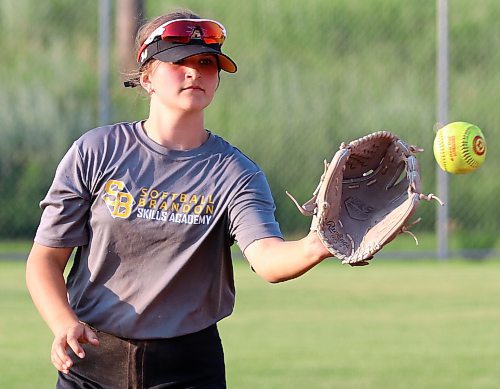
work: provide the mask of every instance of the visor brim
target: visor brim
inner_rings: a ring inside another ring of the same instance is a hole
[[[237,70],[237,65],[232,59],[218,50],[204,45],[190,44],[177,44],[179,45],[174,45],[153,55],[152,57],[163,62],[172,62],[174,63],[193,56],[203,54],[212,54],[217,55],[221,69],[229,73],[235,73]]]

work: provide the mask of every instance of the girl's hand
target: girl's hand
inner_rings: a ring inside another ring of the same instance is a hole
[[[80,358],[85,358],[85,352],[81,345],[81,344],[88,343],[95,346],[99,346],[99,341],[94,331],[84,324],[80,322],[78,322],[66,328],[56,335],[52,344],[51,353],[51,361],[57,370],[67,374],[73,363],[67,352],[67,348],[70,347],[75,354]]]

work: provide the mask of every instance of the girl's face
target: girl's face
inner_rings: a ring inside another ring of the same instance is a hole
[[[219,79],[219,72],[217,60],[214,55],[206,54],[195,55],[175,63],[159,62],[154,65],[145,80],[151,84],[147,86],[153,90],[152,99],[156,99],[162,107],[186,112],[201,111],[211,103],[218,85]]]

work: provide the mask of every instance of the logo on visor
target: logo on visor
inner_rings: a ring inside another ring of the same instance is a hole
[[[203,38],[203,34],[201,29],[199,28],[194,28],[191,34],[190,39],[196,39],[201,40]]]

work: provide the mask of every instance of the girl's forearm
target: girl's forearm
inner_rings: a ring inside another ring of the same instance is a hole
[[[26,281],[28,289],[35,305],[43,318],[53,333],[55,334],[78,321],[68,302],[67,295],[67,291],[63,274],[65,266],[71,253],[72,249],[68,248],[51,248],[39,245],[35,243],[28,258],[26,269]]]
[[[266,280],[273,283],[289,280],[300,276],[318,264],[324,259],[331,256],[329,252],[319,240],[315,234],[309,234],[303,239],[292,241],[286,241],[276,238],[268,238],[257,241],[248,246],[245,251],[245,255],[255,271],[259,275]]]

